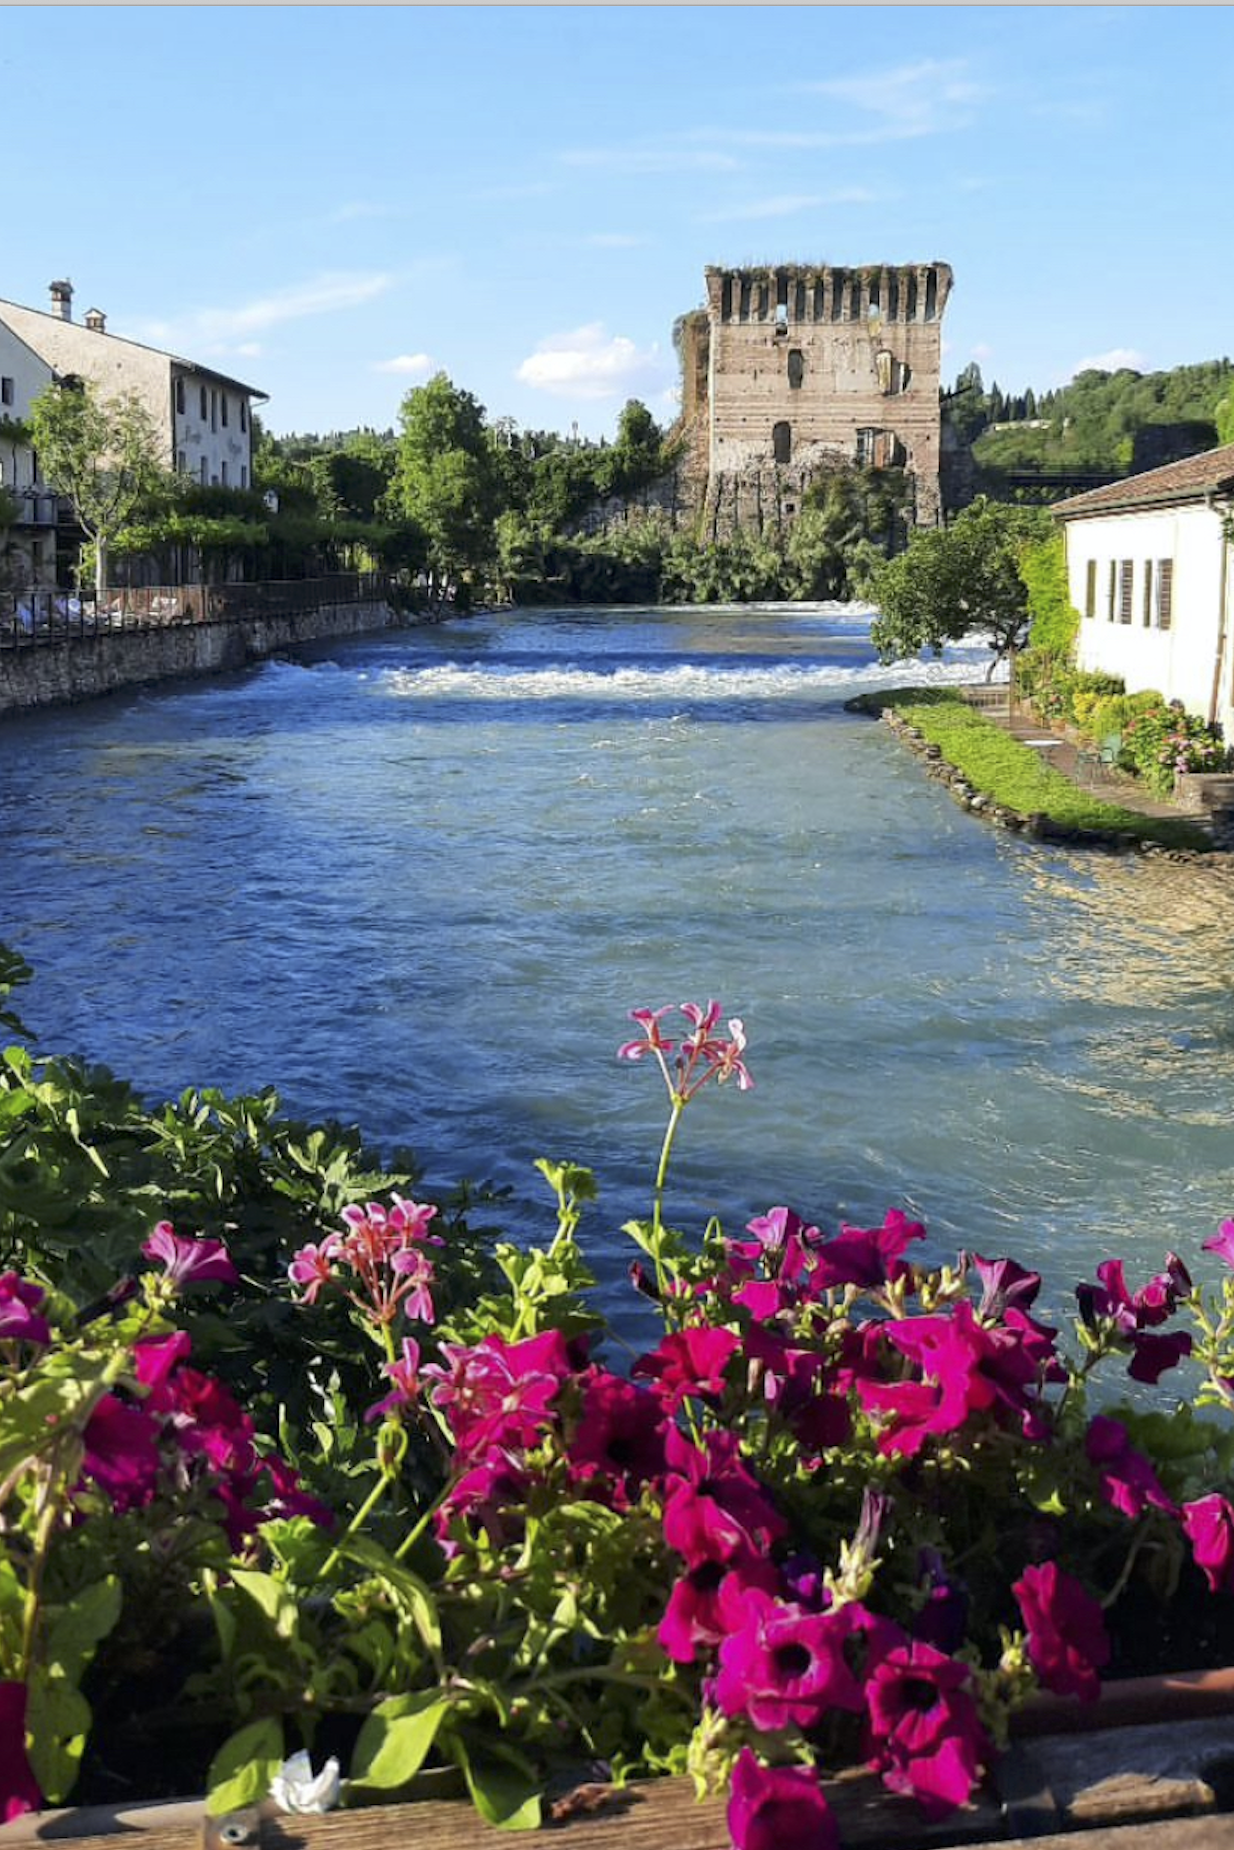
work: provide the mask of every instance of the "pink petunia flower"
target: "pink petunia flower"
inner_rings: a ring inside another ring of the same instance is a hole
[[[680,1331],[666,1335],[655,1349],[637,1360],[632,1369],[633,1376],[652,1378],[667,1411],[675,1412],[687,1398],[717,1401],[724,1392],[724,1369],[740,1346],[737,1336],[731,1330],[692,1325]]]
[[[176,1235],[170,1221],[160,1221],[141,1249],[143,1256],[164,1264],[166,1281],[178,1289],[191,1282],[220,1281],[235,1284],[239,1282],[239,1276],[222,1240],[205,1238],[189,1239]]]
[[[867,1288],[878,1288],[908,1275],[911,1269],[902,1256],[909,1243],[926,1237],[922,1223],[910,1221],[901,1210],[891,1209],[886,1215],[882,1228],[860,1229],[843,1224],[841,1232],[812,1247],[813,1268],[810,1278],[811,1290],[827,1290],[851,1284]]]
[[[854,1608],[845,1605],[835,1614],[813,1612],[777,1599],[755,1586],[748,1586],[741,1600],[743,1623],[720,1642],[713,1692],[718,1707],[728,1716],[745,1716],[759,1730],[770,1731],[792,1727],[810,1729],[832,1708],[860,1712],[863,1705],[862,1690],[845,1657],[844,1646],[853,1632]]]
[[[840,1840],[836,1822],[820,1786],[817,1774],[810,1767],[765,1767],[748,1746],[743,1748],[733,1768],[727,1823],[734,1850],[838,1850]]]
[[[971,1692],[972,1674],[969,1667],[917,1640],[894,1648],[876,1663],[866,1685],[870,1763],[890,1790],[914,1796],[931,1819],[967,1802],[993,1751]]]
[[[720,1429],[705,1433],[697,1446],[670,1425],[666,1435],[667,1476],[664,1499],[663,1530],[666,1542],[692,1567],[707,1561],[736,1562],[764,1550],[786,1533],[787,1524],[741,1460],[737,1435]]]
[[[1182,1506],[1182,1523],[1197,1566],[1204,1571],[1211,1592],[1234,1591],[1234,1509],[1224,1497],[1214,1493]]]
[[[666,1417],[657,1395],[607,1371],[598,1370],[586,1383],[578,1423],[567,1449],[572,1475],[589,1486],[591,1495],[607,1490],[617,1508],[627,1508],[645,1485],[661,1478],[665,1470]]]
[[[1105,1501],[1129,1519],[1136,1519],[1150,1505],[1172,1515],[1178,1515],[1176,1507],[1164,1491],[1148,1459],[1133,1447],[1125,1426],[1111,1416],[1095,1415],[1090,1421],[1085,1441],[1087,1456],[1097,1471],[1100,1491]]]
[[[1029,1659],[1045,1687],[1058,1695],[1073,1695],[1086,1702],[1095,1701],[1100,1693],[1100,1671],[1110,1659],[1110,1646],[1100,1606],[1076,1579],[1051,1562],[1028,1566],[1012,1588],[1025,1623]]]
[[[1234,1267],[1234,1219],[1222,1221],[1218,1233],[1203,1244],[1202,1251],[1215,1253],[1229,1266]]]
[[[45,1801],[29,1764],[26,1747],[27,1688],[23,1681],[0,1681],[0,1822],[7,1823],[27,1813],[40,1810]]]
[[[155,1495],[159,1472],[158,1427],[146,1406],[129,1405],[112,1394],[105,1394],[94,1408],[83,1434],[84,1447],[83,1474],[105,1491],[117,1513],[146,1506]]]
[[[657,1633],[658,1640],[668,1656],[678,1663],[692,1663],[700,1653],[716,1647],[735,1625],[742,1623],[744,1594],[755,1587],[770,1595],[778,1592],[780,1576],[774,1566],[762,1556],[752,1555],[749,1559],[727,1566],[718,1561],[706,1560],[691,1568],[675,1583]]]
[[[14,1271],[0,1274],[0,1340],[34,1342],[45,1346],[51,1339],[51,1331],[46,1319],[37,1313],[45,1295],[43,1289],[25,1281]]]

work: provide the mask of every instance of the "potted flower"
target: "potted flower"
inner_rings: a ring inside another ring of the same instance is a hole
[[[319,1381],[320,1416],[308,1434],[261,1434],[192,1363],[173,1319],[180,1293],[229,1284],[231,1262],[219,1246],[158,1226],[144,1249],[153,1269],[82,1313],[15,1274],[0,1282],[0,1455],[7,1558],[0,1590],[0,1778],[7,1815],[104,1784],[121,1736],[90,1715],[140,1716],[143,1684],[187,1723],[179,1789],[199,1778],[218,1813],[277,1797],[286,1809],[413,1798],[452,1778],[490,1824],[530,1829],[570,1784],[690,1773],[700,1792],[727,1793],[729,1831],[739,1849],[838,1842],[825,1776],[859,1764],[934,1819],[972,1800],[1006,1743],[1012,1718],[1043,1692],[1091,1706],[1109,1672],[1136,1667],[1148,1615],[1200,1614],[1224,1646],[1234,1574],[1234,1511],[1226,1497],[1234,1448],[1234,1220],[1207,1243],[1222,1281],[1202,1289],[1175,1254],[1141,1282],[1112,1259],[1078,1289],[1071,1339],[1039,1313],[1040,1275],[1003,1254],[930,1262],[924,1226],[893,1209],[879,1227],[825,1230],[778,1204],[733,1236],[714,1223],[692,1242],[665,1217],[671,1157],[686,1111],[713,1086],[749,1089],[745,1027],[714,1004],[638,1010],[621,1061],[658,1070],[668,1107],[648,1217],[625,1228],[654,1337],[628,1368],[617,1367],[577,1236],[595,1182],[569,1163],[540,1165],[556,1201],[556,1232],[545,1248],[496,1247],[500,1284],[439,1315],[450,1256],[434,1206],[404,1197],[356,1204],[287,1262],[305,1326],[344,1303],[373,1366],[369,1393],[350,1402],[327,1369]],[[177,1628],[177,1679],[142,1624],[156,1590]]]

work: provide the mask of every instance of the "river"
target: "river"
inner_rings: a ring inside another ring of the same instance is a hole
[[[731,1230],[780,1201],[824,1225],[869,1224],[897,1205],[926,1220],[935,1253],[1008,1251],[1042,1266],[1056,1298],[1111,1251],[1154,1270],[1169,1245],[1191,1258],[1234,1206],[1234,888],[1215,869],[1070,852],[1021,841],[963,814],[884,728],[843,710],[855,690],[915,678],[974,678],[983,652],[958,650],[939,664],[879,669],[863,612],[839,606],[764,608],[499,613],[343,642],[225,679],[169,685],[8,722],[0,729],[0,932],[37,970],[18,1006],[45,1046],[105,1063],[157,1098],[191,1085],[279,1089],[288,1113],[358,1122],[379,1145],[411,1144],[426,1167],[425,1195],[463,1176],[512,1188],[508,1225],[522,1238],[548,1236],[552,1217],[535,1158],[568,1158],[594,1168],[602,1191],[584,1235],[614,1307],[631,1253],[619,1226],[646,1208],[666,1104],[653,1068],[616,1062],[631,1008],[715,997],[746,1025],[753,1091],[710,1090],[688,1110],[669,1190],[669,1219],[696,1232],[713,1213]]]

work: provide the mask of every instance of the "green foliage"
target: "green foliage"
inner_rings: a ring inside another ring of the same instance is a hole
[[[1187,772],[1219,772],[1232,768],[1234,757],[1224,744],[1220,728],[1186,712],[1181,702],[1162,702],[1130,716],[1123,727],[1121,760],[1154,792],[1166,796],[1173,790],[1176,774]]]
[[[425,535],[430,568],[440,581],[468,581],[483,569],[494,553],[494,522],[499,509],[497,471],[481,404],[469,393],[453,386],[445,373],[438,373],[427,385],[409,391],[400,410],[401,433],[391,491],[401,512]]]
[[[157,435],[149,413],[133,393],[104,399],[93,385],[83,383],[73,386],[52,384],[30,402],[31,435],[47,477],[72,504],[78,520],[94,546],[96,590],[105,590],[107,551],[111,540],[153,496],[171,492],[172,478],[159,459]]]
[[[1101,800],[1049,767],[1035,751],[1025,747],[950,690],[905,689],[882,697],[906,723],[917,728],[929,742],[939,746],[944,759],[990,800],[1025,815],[1042,814],[1065,826],[1099,831],[1128,832],[1172,846],[1203,850],[1212,846],[1205,832],[1181,820],[1148,817]]]
[[[994,650],[994,663],[1023,646],[1029,626],[1029,593],[1019,567],[1026,544],[1049,533],[1049,516],[1042,510],[1011,508],[979,498],[947,527],[914,531],[906,551],[878,566],[871,578],[871,594],[880,611],[870,631],[883,662],[915,655],[927,648],[938,656],[946,645],[972,634],[985,634]]]
[[[1028,542],[1018,554],[1018,570],[1027,592],[1030,644],[1033,649],[1067,662],[1072,659],[1081,619],[1070,599],[1065,544],[1061,533],[1056,532]]]

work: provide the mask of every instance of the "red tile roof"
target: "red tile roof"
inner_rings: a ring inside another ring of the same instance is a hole
[[[1229,494],[1234,492],[1234,448],[1232,444],[1169,464],[1077,495],[1055,504],[1051,511],[1063,519],[1142,509],[1165,504],[1202,500],[1210,492]]]

